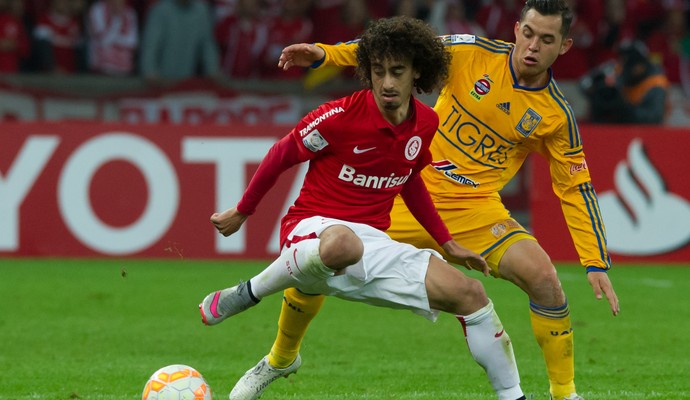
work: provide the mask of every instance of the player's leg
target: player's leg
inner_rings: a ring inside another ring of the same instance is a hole
[[[311,295],[305,294],[294,288],[284,290],[284,297],[279,320],[279,328],[276,339],[269,354],[263,358],[256,366],[246,372],[235,385],[230,393],[230,400],[256,400],[272,382],[281,377],[286,377],[297,370],[301,365],[301,358],[299,354],[300,347],[308,326],[311,321],[316,315],[322,306],[325,296],[321,295]]]
[[[337,223],[319,224],[320,218],[316,217],[303,221],[295,228],[293,237],[308,238],[304,240],[294,241],[284,248],[279,257],[265,269],[247,282],[243,282],[236,286],[211,293],[199,304],[203,322],[208,325],[214,325],[256,304],[264,297],[291,287],[308,287],[332,276],[338,271],[360,260],[363,252],[363,246],[360,238],[351,230],[345,226]]]
[[[514,283],[529,295],[530,303],[530,315],[534,335],[543,353],[548,373],[552,398],[559,400],[573,398],[576,392],[574,380],[574,366],[573,335],[566,296],[562,289],[555,268],[547,254],[536,241],[522,239],[509,245],[500,259],[499,270],[501,277]]]
[[[524,399],[523,393],[520,387],[520,381],[516,362],[514,356],[511,341],[485,292],[483,287],[479,281],[469,278],[457,269],[437,258],[432,256],[429,261],[425,284],[430,308],[451,313],[457,318],[462,325],[467,344],[475,361],[485,369],[490,381],[500,400]]]
[[[306,295],[294,289],[287,289],[284,293],[284,301],[282,306],[278,324],[278,331],[268,359],[270,365],[279,368],[284,368],[290,365],[297,356],[301,342],[311,321],[315,317],[325,300],[325,296]],[[391,214],[394,232],[389,231],[388,234],[398,241],[414,244],[418,247],[440,249],[428,233],[416,221],[400,198],[397,197]],[[297,305],[291,308],[290,304]]]
[[[268,361],[270,365],[276,368],[286,368],[291,365],[298,356],[302,341],[306,333],[309,324],[318,313],[322,306],[325,299],[325,295],[312,295],[303,293],[294,288],[285,289],[278,325],[278,331],[274,343],[268,356]]]

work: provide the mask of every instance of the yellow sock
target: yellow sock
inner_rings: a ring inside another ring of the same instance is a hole
[[[269,363],[276,368],[285,368],[291,365],[296,358],[299,352],[302,340],[311,321],[318,313],[325,299],[325,295],[308,295],[300,292],[296,289],[290,288],[284,291],[283,303],[278,324],[279,329],[274,343],[269,355]]]
[[[542,307],[530,302],[530,314],[533,331],[536,339],[543,352],[550,384],[550,392],[554,400],[566,397],[573,393],[576,393],[574,381],[574,368],[573,335],[567,301],[563,306],[554,308]]]

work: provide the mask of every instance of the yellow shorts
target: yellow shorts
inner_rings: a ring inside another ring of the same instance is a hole
[[[480,200],[474,199],[470,203],[477,206],[466,208],[451,208],[444,204],[436,204],[437,209],[455,241],[484,257],[492,269],[494,275],[498,276],[498,265],[506,250],[514,243],[523,239],[536,240],[530,233],[511,217],[509,212],[501,202],[499,197],[487,197]],[[431,248],[443,253],[439,246],[412,215],[399,195],[395,201],[391,214],[391,226],[386,232],[395,240],[411,244],[419,248]],[[466,206],[465,202],[460,200],[461,205]]]

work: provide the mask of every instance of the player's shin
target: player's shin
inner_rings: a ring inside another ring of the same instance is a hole
[[[489,304],[477,311],[467,316],[456,316],[462,325],[468,346],[475,361],[485,369],[490,381],[500,400],[514,400],[522,397],[523,393],[520,387],[520,379],[510,339],[493,307],[493,303],[489,300]]]
[[[328,278],[334,275],[335,271],[325,266],[319,254],[320,238],[297,242],[293,244],[282,252],[280,256],[264,270],[250,280],[251,284],[252,294],[259,299],[291,287],[307,286]]]
[[[296,358],[299,352],[302,340],[312,319],[316,316],[324,302],[326,296],[320,295],[311,295],[302,293],[294,288],[289,288],[284,291],[283,303],[278,324],[279,329],[274,344],[268,357],[269,362],[273,367],[281,369],[286,368],[291,365]]]
[[[543,307],[530,302],[530,316],[534,335],[543,353],[550,384],[550,393],[554,399],[567,397],[571,394],[576,392],[574,381],[574,368],[573,335],[567,302],[559,307]]]

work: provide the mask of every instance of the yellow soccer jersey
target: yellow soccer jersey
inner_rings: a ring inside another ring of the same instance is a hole
[[[439,117],[439,127],[431,147],[434,162],[421,173],[435,203],[445,208],[458,201],[467,206],[481,206],[483,197],[495,196],[516,173],[530,152],[538,152],[548,160],[554,191],[561,201],[562,209],[582,265],[608,269],[611,262],[606,247],[605,231],[595,192],[592,186],[578,129],[573,112],[555,81],[551,79],[543,88],[526,88],[518,85],[510,61],[513,44],[469,35],[448,35],[441,37],[452,56],[449,78],[434,107]],[[346,66],[355,65],[356,41],[333,46],[317,44],[327,52],[323,64]]]

